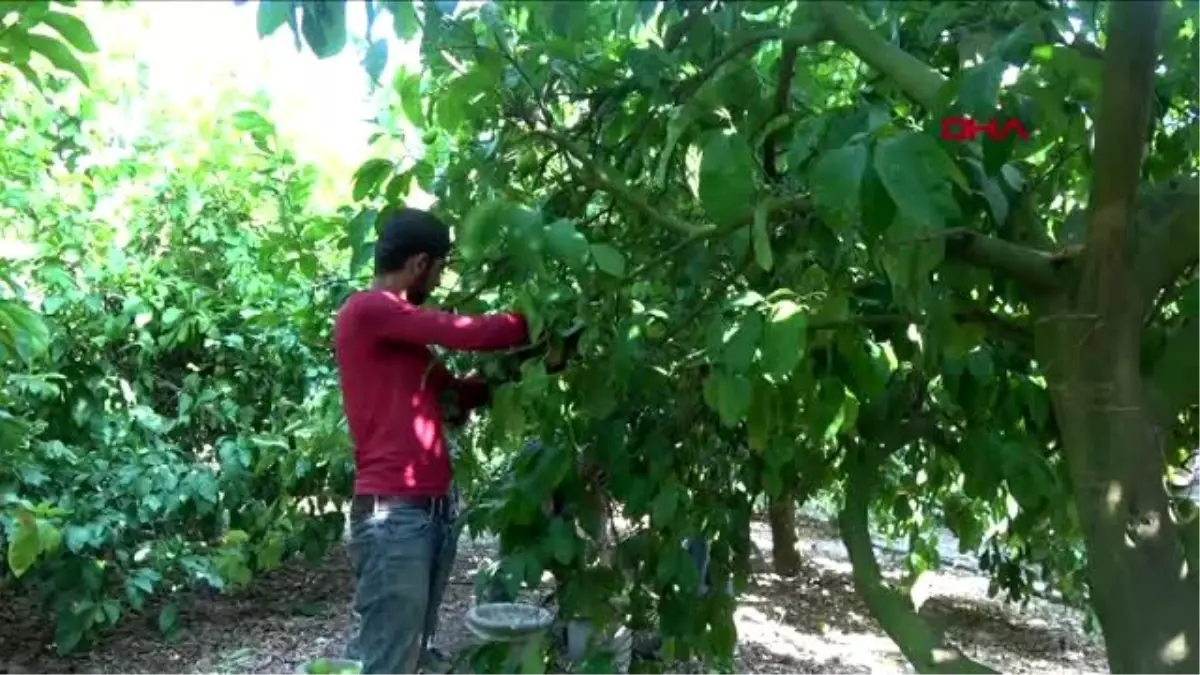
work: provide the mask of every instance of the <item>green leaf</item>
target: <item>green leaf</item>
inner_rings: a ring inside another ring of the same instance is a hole
[[[492,252],[503,251],[518,268],[530,272],[539,269],[543,263],[542,250],[544,229],[540,212],[515,203],[502,200],[494,200],[476,206],[459,224],[456,234],[456,245],[466,261],[476,261],[486,259]]]
[[[706,391],[706,402],[715,409],[722,423],[727,426],[732,427],[742,421],[749,407],[751,394],[750,381],[744,376],[717,372],[709,377],[711,384],[706,383],[706,387],[712,386],[711,394]]]
[[[378,213],[375,209],[365,208],[358,213],[354,218],[350,220],[347,226],[347,235],[349,247],[352,251],[356,251],[366,240],[368,234],[374,231]]]
[[[83,549],[91,540],[91,531],[86,527],[75,525],[69,525],[65,530],[65,540],[68,550],[73,553],[77,553]]]
[[[964,113],[973,118],[984,121],[989,120],[995,117],[1001,81],[1008,64],[998,59],[992,59],[965,70],[962,74],[957,98]]]
[[[402,68],[396,71],[393,82],[393,86],[400,99],[401,107],[407,119],[414,127],[421,128],[425,126],[425,121],[421,103],[421,95],[420,88],[421,78],[420,74],[409,73]]]
[[[555,559],[562,565],[567,565],[573,560],[575,553],[575,538],[571,530],[572,526],[562,518],[555,518],[551,523],[548,535],[549,546]]]
[[[182,311],[178,308],[174,307],[168,307],[163,313],[161,318],[164,325],[170,326],[179,320],[182,315]]]
[[[367,196],[376,190],[379,186],[391,173],[395,167],[394,163],[390,160],[379,158],[372,158],[363,163],[354,174],[352,196],[355,201],[361,201]]]
[[[789,376],[802,359],[806,351],[807,321],[799,305],[790,300],[782,300],[775,304],[768,322],[765,327],[762,348],[762,366],[765,373],[775,379]]]
[[[569,219],[560,219],[550,224],[545,231],[547,245],[553,255],[574,269],[581,269],[586,266],[589,252],[589,244],[585,236],[577,230],[574,222]]]
[[[857,224],[861,212],[860,199],[860,188],[867,162],[867,149],[862,143],[854,143],[823,154],[812,167],[809,180],[815,204],[818,210],[839,226],[845,227]]]
[[[171,633],[178,625],[179,609],[177,603],[172,601],[165,605],[161,611],[158,618],[158,626],[161,632],[165,634]]]
[[[273,132],[275,126],[261,114],[252,110],[243,110],[233,114],[232,118],[235,128],[244,131],[251,132],[255,132],[267,130]]]
[[[390,203],[394,203],[401,197],[406,195],[410,187],[413,176],[413,172],[403,172],[395,175],[389,180],[384,191],[384,198]]]
[[[883,267],[897,294],[897,302],[914,310],[922,305],[922,300],[929,288],[929,275],[945,259],[945,238],[939,235],[939,231],[928,225],[924,225],[905,217],[899,217],[883,236],[885,240],[880,256]]]
[[[773,257],[769,235],[767,229],[768,202],[762,200],[755,209],[752,234],[753,238],[753,245],[756,261],[763,270],[770,271],[773,266]]]
[[[873,165],[885,189],[896,205],[901,215],[925,227],[942,227],[947,220],[957,217],[960,212],[953,195],[951,175],[946,167],[953,164],[933,138],[923,134],[905,132],[879,141],[875,151]]]
[[[289,21],[289,16],[294,22],[295,8],[294,0],[260,0],[257,12],[257,32],[260,39],[272,34]]]
[[[378,83],[388,60],[388,43],[384,40],[380,40],[371,44],[363,60],[362,64],[372,82]]]
[[[827,440],[833,439],[842,427],[845,417],[846,390],[839,380],[828,378],[820,383],[816,400],[810,403],[806,411],[811,428],[817,437]]]
[[[90,81],[85,68],[68,46],[57,40],[46,36],[31,33],[27,35],[26,39],[31,50],[40,54],[53,64],[56,68],[73,74],[86,86],[90,86]]]
[[[20,577],[34,564],[40,549],[40,539],[36,520],[27,512],[21,512],[14,524],[15,533],[10,531],[9,536],[7,558],[9,566],[16,577]]]
[[[36,89],[41,90],[43,86],[42,80],[34,70],[26,63],[13,63],[14,67],[20,72],[33,84]],[[9,55],[13,54],[10,49]]]
[[[356,275],[361,268],[373,260],[375,249],[375,240],[362,243],[353,249],[350,265],[349,275],[352,277]]]
[[[718,225],[732,226],[748,215],[755,201],[757,165],[750,147],[740,135],[715,135],[704,148],[699,169],[699,197],[706,214]]]
[[[787,153],[786,158],[789,171],[794,172],[800,169],[811,156],[817,147],[824,133],[828,123],[828,118],[821,116],[809,118],[800,123],[797,127]]]
[[[275,125],[257,112],[252,110],[244,110],[233,114],[233,121],[235,128],[249,133],[256,147],[265,153],[271,152],[269,141],[276,135]]]
[[[588,16],[588,3],[568,2],[549,2],[543,8],[547,24],[553,33],[569,40],[578,39],[587,28]]]
[[[45,352],[50,342],[49,330],[42,318],[32,310],[14,301],[0,299],[0,345],[7,347],[15,352],[16,356],[26,363],[31,362],[33,358]]]
[[[608,274],[618,278],[623,278],[626,273],[626,260],[624,255],[619,251],[610,245],[600,243],[591,245],[591,251],[592,257],[598,268]]]
[[[679,504],[679,485],[676,479],[672,478],[664,482],[662,487],[651,503],[651,517],[653,526],[660,529],[674,521]]]
[[[388,0],[383,5],[393,14],[393,29],[397,38],[402,41],[411,40],[417,33],[420,27],[415,8],[415,3],[411,0]]]
[[[74,616],[66,617],[60,615],[55,634],[56,651],[60,655],[65,655],[73,651],[79,644],[82,639],[84,632],[82,620]]]
[[[102,602],[101,607],[109,625],[114,625],[119,621],[122,610],[122,606],[119,600],[115,599],[107,599]]]
[[[73,47],[80,52],[89,53],[96,53],[98,48],[90,31],[84,22],[76,16],[59,12],[49,11],[42,18],[42,22],[51,27]]]
[[[722,360],[731,373],[744,373],[748,371],[758,349],[763,330],[763,322],[761,314],[754,312],[741,315],[738,325],[722,349]]]
[[[966,365],[968,370],[980,383],[985,385],[990,384],[994,376],[994,366],[993,361],[988,352],[982,349],[975,349],[968,354],[966,358]]]
[[[325,59],[336,55],[344,49],[347,38],[345,19],[345,2],[328,2],[324,0],[306,0],[303,5],[301,21],[301,32],[305,41],[319,59]]]
[[[60,548],[63,536],[63,532],[48,521],[42,521],[38,523],[39,546],[39,551],[44,554],[47,553],[54,553]]]

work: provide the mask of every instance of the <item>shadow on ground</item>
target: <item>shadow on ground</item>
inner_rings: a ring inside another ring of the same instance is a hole
[[[154,608],[139,617],[128,617],[88,653],[60,658],[52,652],[53,626],[27,599],[0,598],[0,673],[288,673],[307,659],[340,654],[353,628],[351,575],[344,551],[335,551],[318,570],[296,562],[260,578],[240,595],[191,599],[181,611],[182,632],[165,641],[158,633]],[[791,580],[772,575],[768,560],[761,554],[755,561],[755,573],[735,615],[739,636],[738,673],[905,673],[913,671],[859,601],[843,562],[813,554],[819,547],[811,545],[801,573]],[[933,596],[921,610],[938,626],[949,626],[948,635],[970,655],[1004,672],[1094,672],[1107,670],[1097,640],[1083,635],[1077,616],[1059,610],[1019,611],[987,599],[961,596],[962,589],[980,584],[955,584],[951,578],[946,584],[933,583]],[[442,608],[439,643],[453,651],[471,640],[461,619],[472,602],[472,573],[494,553],[490,547],[465,541]]]

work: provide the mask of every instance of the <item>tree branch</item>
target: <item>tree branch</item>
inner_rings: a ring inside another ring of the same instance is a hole
[[[1144,191],[1138,201],[1138,210],[1135,220],[1136,235],[1133,274],[1140,286],[1143,306],[1149,307],[1157,294],[1164,288],[1169,286],[1200,259],[1200,189],[1197,176],[1172,180],[1164,187]]]
[[[691,245],[726,235],[751,225],[753,221],[753,214],[748,214],[730,226],[706,228],[698,231],[665,250],[653,259],[631,272],[627,278],[634,278],[651,269],[657,269]],[[766,210],[769,221],[786,212],[804,212],[811,211],[811,203],[807,197],[775,198],[767,204]]]
[[[848,478],[845,491],[845,502],[838,518],[841,537],[850,558],[855,588],[885,632],[893,639],[904,655],[919,673],[995,673],[991,669],[968,658],[942,638],[914,609],[910,600],[885,582],[873,549],[868,526],[869,508],[876,482],[875,478],[880,461],[891,452],[885,451],[868,458],[854,447],[847,449]]]
[[[1102,318],[1113,317],[1128,310],[1126,301],[1135,283],[1128,261],[1137,195],[1152,99],[1157,51],[1156,42],[1162,11],[1162,0],[1147,0],[1139,2],[1120,2],[1111,4],[1105,53],[1103,88],[1095,129],[1094,171],[1090,189],[1087,247],[1084,263],[1083,289],[1089,294],[1083,301],[1092,305]]]
[[[746,51],[752,49],[766,41],[781,40],[799,45],[813,44],[827,38],[822,24],[812,24],[800,29],[771,29],[750,33],[734,42],[732,46],[709,63],[701,72],[677,85],[674,94],[675,100],[680,100],[693,94],[719,71],[721,67]]]
[[[669,52],[675,50],[699,20],[707,15],[701,8],[690,12],[680,21],[670,26],[667,31],[663,44],[664,49]]]
[[[1050,254],[993,237],[965,228],[955,228],[947,231],[947,254],[970,264],[1002,274],[1024,286],[1037,290],[1048,290],[1058,287],[1059,281],[1055,261]]]
[[[607,169],[581,151],[573,141],[553,131],[542,129],[532,129],[531,133],[549,141],[578,162],[584,169],[583,180],[588,186],[611,194],[616,200],[641,213],[656,224],[690,236],[702,235],[714,229],[712,225],[698,226],[685,222],[670,214],[659,211],[652,206],[639,194],[624,184],[623,180],[614,176],[614,172]]]
[[[945,77],[905,51],[876,35],[865,21],[857,17],[845,2],[830,0],[822,0],[814,5],[817,13],[831,38],[854,53],[858,58],[893,81],[909,96],[927,110],[934,110],[941,89],[947,81]]]
[[[783,115],[788,111],[791,98],[791,88],[799,46],[796,42],[785,43],[779,62],[779,73],[775,93],[772,118],[776,118]],[[780,129],[776,128],[767,132],[763,145],[763,160],[764,172],[771,183],[779,181],[779,175],[777,165],[777,145]]]

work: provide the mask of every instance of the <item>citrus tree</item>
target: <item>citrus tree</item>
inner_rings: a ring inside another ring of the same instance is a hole
[[[0,240],[5,242],[0,299],[0,537],[4,552],[0,588],[6,593],[37,593],[57,620],[56,649],[68,653],[131,614],[148,614],[168,634],[180,627],[177,593],[199,588],[234,591],[295,553],[319,561],[340,536],[353,471],[329,349],[330,317],[346,291],[340,280],[347,256],[337,248],[346,215],[317,210],[311,199],[318,174],[298,161],[251,97],[218,89],[206,111],[173,110],[100,55],[85,23],[68,7],[34,2],[4,4],[0,44],[6,69],[0,70]]]
[[[528,313],[535,335],[551,335],[577,316],[588,324],[581,361],[557,378],[532,365],[497,397],[476,449],[510,448],[530,435],[547,442],[476,516],[509,542],[504,564],[532,584],[550,564],[573,568],[559,601],[590,616],[626,612],[634,623],[655,617],[669,647],[727,656],[734,642],[727,598],[693,598],[697,580],[680,543],[697,533],[712,542],[712,571],[718,581],[744,567],[750,504],[763,492],[783,507],[823,489],[841,495],[840,529],[852,557],[856,587],[881,624],[920,671],[980,670],[916,616],[911,598],[883,580],[871,550],[868,523],[910,538],[909,570],[915,574],[938,564],[929,532],[947,525],[1015,600],[1043,582],[1095,610],[1114,672],[1193,671],[1197,666],[1195,509],[1172,500],[1163,480],[1196,444],[1196,19],[1194,2],[801,3],[721,2],[390,3],[260,2],[258,31],[267,36],[287,24],[321,58],[345,48],[345,12],[366,10],[369,26],[390,25],[400,40],[420,39],[422,71],[397,73],[393,113],[381,117],[380,138],[401,137],[403,149],[365,162],[354,179],[362,211],[350,221],[347,245],[361,264],[372,242],[374,213],[421,187],[456,229],[458,289],[447,301],[466,312],[507,305]],[[940,134],[946,117],[1014,119],[1027,132],[953,143]],[[627,525],[610,557],[595,556],[600,539],[597,492],[617,503]],[[571,506],[550,520],[536,506],[558,486]],[[378,74],[387,49],[371,45],[363,64]]]

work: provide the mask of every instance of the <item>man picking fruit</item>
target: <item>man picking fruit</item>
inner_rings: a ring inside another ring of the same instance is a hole
[[[414,673],[430,664],[422,649],[424,637],[431,634],[453,561],[452,518],[449,496],[452,468],[444,431],[443,395],[452,391],[460,415],[489,402],[489,387],[481,378],[455,378],[431,352],[431,345],[459,351],[503,351],[528,342],[527,321],[517,313],[468,316],[422,307],[438,283],[451,246],[448,227],[431,213],[410,208],[385,213],[375,253],[375,278],[372,289],[354,294],[341,309],[335,322],[334,343],[345,410],[355,453],[356,475],[352,506],[350,553],[356,578],[355,609],[360,618],[359,632],[346,651],[349,658],[363,661],[363,673]]]

